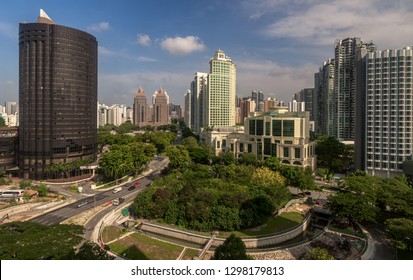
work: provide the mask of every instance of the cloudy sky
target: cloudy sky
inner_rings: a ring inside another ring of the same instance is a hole
[[[252,90],[261,90],[268,96],[272,96],[288,102],[293,94],[303,88],[313,87],[313,76],[323,62],[334,55],[334,40],[350,37],[360,37],[364,41],[373,41],[379,50],[400,48],[413,45],[413,1],[409,0],[241,0],[224,1],[220,0],[131,0],[111,1],[105,0],[71,1],[56,0],[32,1],[14,0],[3,3],[0,12],[0,102],[18,100],[18,23],[23,22],[35,22],[41,8],[58,24],[86,31],[96,36],[99,43],[99,101],[108,104],[118,103],[132,105],[135,90],[140,86],[150,95],[161,86],[170,94],[172,102],[183,105],[183,97],[195,72],[209,72],[209,60],[217,49],[223,50],[237,64],[237,91],[239,96],[249,96]]]

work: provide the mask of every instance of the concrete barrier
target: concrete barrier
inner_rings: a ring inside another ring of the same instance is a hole
[[[302,223],[287,231],[268,236],[252,238],[241,238],[245,244],[247,248],[258,248],[263,247],[270,246],[282,243],[292,239],[303,233],[307,228],[310,222],[312,214],[308,214]],[[210,241],[211,237],[189,232],[171,228],[147,222],[143,222],[141,228],[142,231],[146,231],[152,233],[170,237],[177,239],[183,240],[189,242],[203,245]],[[222,244],[226,240],[223,238],[215,238],[212,243],[212,246],[216,247]]]

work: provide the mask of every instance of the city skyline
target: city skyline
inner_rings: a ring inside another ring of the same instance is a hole
[[[324,60],[334,56],[334,40],[350,37],[359,37],[366,42],[373,41],[379,50],[398,49],[411,45],[412,31],[407,20],[413,16],[413,3],[406,1],[388,2],[376,0],[361,1],[329,1],[328,6],[321,1],[267,1],[263,0],[223,3],[219,1],[185,1],[173,2],[160,0],[147,2],[127,1],[120,3],[108,1],[69,2],[57,1],[41,1],[35,2],[18,0],[11,3],[4,3],[0,15],[0,42],[2,67],[0,67],[0,103],[18,100],[18,23],[23,22],[34,22],[41,7],[59,25],[69,26],[86,31],[96,36],[99,43],[99,102],[111,104],[120,103],[132,105],[135,90],[140,86],[151,92],[161,87],[167,89],[172,102],[183,105],[184,95],[189,86],[195,72],[207,72],[209,60],[217,48],[224,51],[237,63],[237,94],[241,97],[249,95],[252,90],[259,90],[269,97],[276,97],[281,100],[289,100],[294,93],[302,89],[314,86],[313,77]]]

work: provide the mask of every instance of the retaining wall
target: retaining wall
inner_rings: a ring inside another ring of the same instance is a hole
[[[257,248],[261,247],[270,246],[282,243],[292,239],[296,237],[302,233],[306,230],[310,222],[312,214],[309,214],[304,220],[304,221],[290,230],[279,233],[272,235],[263,237],[251,238],[242,238],[242,239],[246,246],[246,248]],[[155,224],[147,223],[149,222],[143,222],[142,225],[141,230],[170,237],[177,239],[183,240],[197,244],[205,245],[211,238],[210,236],[206,236],[170,228]],[[217,238],[213,241],[212,246],[219,246],[226,240],[223,238]]]

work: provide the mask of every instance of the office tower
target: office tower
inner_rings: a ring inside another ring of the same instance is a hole
[[[136,126],[140,126],[140,127],[148,125],[148,110],[147,97],[145,92],[140,86],[139,88],[136,92],[134,99],[133,112],[133,122]]]
[[[366,117],[365,127],[364,131],[366,139],[365,144],[365,162],[366,170],[369,174],[389,177],[393,177],[401,174],[402,170],[403,162],[411,157],[412,153],[413,137],[412,102],[413,98],[412,73],[412,61],[413,51],[410,47],[398,50],[390,50],[370,52],[366,55],[367,78],[366,101],[365,105]]]
[[[356,113],[356,73],[357,61],[356,59],[358,50],[362,47],[367,45],[371,46],[371,49],[375,49],[373,43],[364,44],[360,38],[347,38],[343,40],[337,40],[335,44],[335,72],[334,76],[335,82],[335,93],[336,111],[335,122],[337,133],[336,137],[340,140],[349,140],[354,141],[355,137]]]
[[[294,99],[292,101],[288,103],[288,111],[291,112],[302,112],[306,111],[305,108],[305,102],[301,102]]]
[[[240,104],[240,124],[244,125],[244,119],[248,117],[250,113],[255,111],[256,109],[256,105],[255,100],[252,99],[248,97],[241,99]]]
[[[96,160],[97,151],[97,42],[95,37],[85,32],[56,24],[41,10],[37,23],[19,23],[19,97],[20,115],[19,138],[19,169],[22,177],[33,179],[42,179],[52,176],[61,176],[62,172],[51,174],[52,165],[77,162],[81,160]],[[64,176],[71,176],[70,172],[65,172]]]
[[[255,106],[256,104],[255,111],[263,111],[263,108],[260,108],[260,104],[263,104],[264,100],[264,95],[262,91],[252,91],[251,98],[251,99],[255,101]]]
[[[191,99],[191,125],[187,125],[192,129],[195,134],[199,134],[202,127],[204,127],[206,114],[205,109],[206,98],[207,94],[207,90],[208,74],[206,73],[196,72],[193,80],[190,85]]]
[[[232,61],[230,57],[226,56],[224,52],[220,50],[216,50],[214,57],[210,61],[210,72],[208,76],[208,92],[206,108],[206,116],[205,125],[211,127],[224,127],[235,126],[236,79],[236,66]]]
[[[334,95],[334,59],[329,59],[323,63],[323,66],[319,68],[319,72],[315,74],[314,83],[315,87],[314,91],[313,108],[313,113],[315,124],[316,134],[320,134],[332,136],[336,136],[337,132],[334,125],[335,110],[336,106]]]
[[[168,107],[169,101],[169,97],[166,91],[161,88],[157,91],[154,92],[152,102],[153,106],[152,110],[153,118],[152,116],[153,126],[156,126],[165,125],[169,123],[169,112]]]

